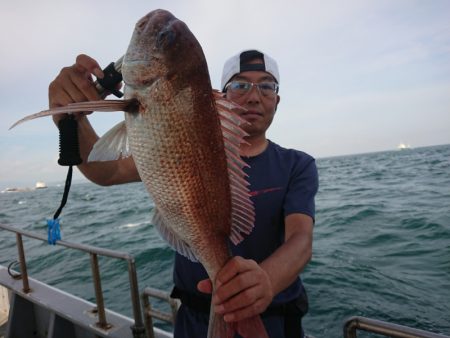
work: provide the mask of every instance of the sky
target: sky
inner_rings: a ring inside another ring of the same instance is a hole
[[[136,22],[149,11],[159,8],[167,9],[187,24],[202,46],[208,64],[213,88],[219,88],[223,64],[228,57],[248,48],[262,50],[277,60],[280,71],[280,104],[268,135],[271,140],[286,147],[302,150],[317,158],[397,149],[400,143],[409,144],[412,148],[450,143],[450,0],[310,0],[284,1],[242,0],[215,1],[205,0],[175,1],[108,1],[17,0],[0,2],[0,147],[0,188],[33,186],[38,181],[59,183],[64,181],[67,169],[58,165],[58,131],[49,117],[28,122],[12,130],[7,129],[19,118],[48,108],[48,86],[63,67],[73,64],[77,55],[83,53],[92,56],[104,67],[125,53]],[[111,113],[94,113],[90,119],[100,135],[123,119],[123,112]],[[76,170],[74,179],[79,180],[83,176]]]

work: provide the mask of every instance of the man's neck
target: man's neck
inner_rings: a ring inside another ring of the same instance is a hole
[[[263,137],[253,138],[245,138],[245,141],[249,143],[247,143],[241,144],[240,151],[241,156],[246,157],[250,157],[258,155],[262,153],[266,149],[268,145],[268,141],[265,136],[261,136]]]

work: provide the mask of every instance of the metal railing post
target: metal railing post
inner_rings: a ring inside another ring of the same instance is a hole
[[[130,289],[133,312],[135,323],[132,327],[133,336],[136,338],[145,338],[145,328],[143,322],[141,309],[139,295],[138,283],[136,270],[135,263],[134,259],[128,259],[128,268],[130,285]]]
[[[105,308],[104,303],[103,295],[101,285],[101,280],[99,271],[98,260],[97,254],[93,253],[90,253],[90,257],[92,273],[93,277],[97,308],[98,318],[99,320],[97,324],[100,327],[105,329],[108,328],[108,324],[106,320]]]
[[[151,296],[159,299],[164,301],[168,303],[171,309],[171,313],[161,311],[154,309],[152,309],[148,299],[148,305],[146,310],[151,316],[156,318],[170,323],[175,326],[175,322],[178,309],[180,305],[179,301],[170,297],[170,293],[150,287],[145,287],[143,295],[149,297]]]
[[[153,327],[153,322],[151,314],[152,309],[151,306],[149,299],[149,295],[147,295],[144,290],[144,292],[142,295],[142,299],[144,310],[144,321],[147,332],[147,338],[155,338]]]
[[[18,251],[20,267],[21,272],[21,276],[23,283],[23,292],[28,293],[31,291],[29,284],[27,269],[24,250],[22,238],[22,234],[16,233],[16,240]]]

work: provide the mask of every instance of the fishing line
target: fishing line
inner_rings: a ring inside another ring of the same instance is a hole
[[[66,178],[63,196],[59,207],[55,213],[52,219],[47,220],[48,243],[54,245],[57,240],[61,240],[60,221],[59,216],[67,201],[72,181],[73,167],[82,163],[79,149],[78,130],[78,124],[74,116],[70,114],[65,118],[61,119],[58,124],[59,134],[59,155],[58,164],[62,166],[69,166]],[[117,89],[117,85],[122,81],[121,68],[123,57],[118,60],[109,64],[103,71],[104,75],[103,79],[97,79],[95,84],[97,90],[102,97],[106,97],[110,92],[119,98],[124,94]]]

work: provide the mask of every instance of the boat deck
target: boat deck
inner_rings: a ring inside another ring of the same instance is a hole
[[[59,240],[54,244],[69,249],[81,251],[90,256],[92,276],[92,282],[95,292],[96,303],[95,304],[29,277],[22,238],[23,236],[41,241],[48,242],[46,237],[23,229],[23,227],[0,224],[0,229],[15,233],[20,273],[0,265],[0,286],[8,290],[8,301],[3,297],[4,303],[10,303],[0,307],[5,312],[5,308],[9,307],[8,320],[4,334],[6,338],[21,337],[19,338],[38,337],[55,338],[59,337],[74,338],[108,337],[125,338],[129,337],[138,338],[171,338],[172,334],[154,327],[152,317],[159,318],[161,313],[151,309],[149,296],[161,297],[150,292],[144,292],[142,296],[146,309],[142,312],[134,257],[127,253]],[[107,309],[104,303],[98,256],[121,260],[127,263],[129,280],[130,300],[133,310],[133,319]],[[173,318],[173,314],[169,314],[166,318]]]
[[[96,304],[90,302],[33,279],[29,277],[30,292],[24,292],[22,288],[22,281],[11,278],[6,267],[0,266],[0,284],[11,292],[9,321],[3,327],[3,334],[7,337],[63,337],[71,338],[81,337],[92,338],[96,337],[129,338],[134,337],[133,327],[135,322],[130,318],[106,309],[105,313],[107,321],[106,327],[102,327],[99,323],[98,313]],[[173,337],[170,333],[154,328],[155,338],[168,338]]]

